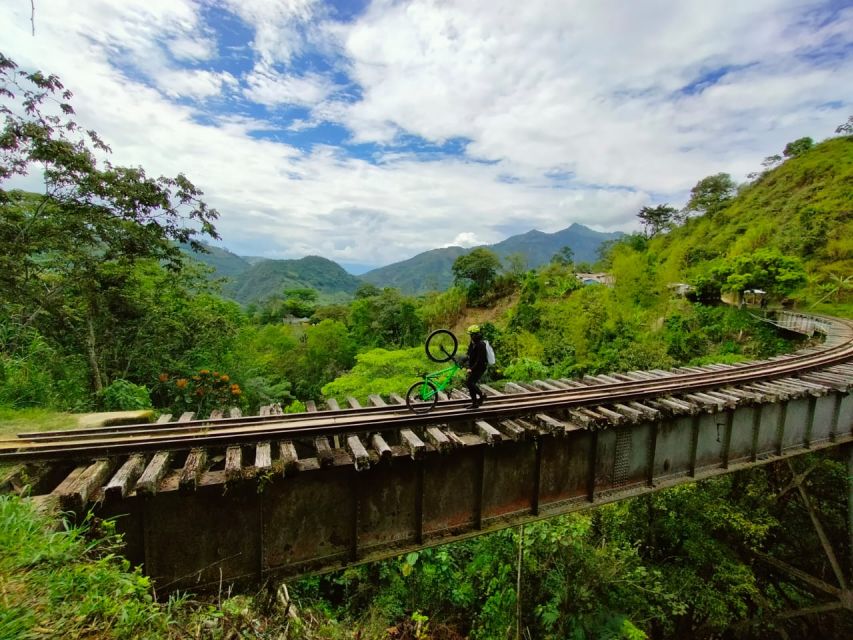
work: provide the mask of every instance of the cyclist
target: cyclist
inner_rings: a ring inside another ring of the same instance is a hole
[[[487,367],[487,357],[486,346],[479,325],[475,324],[468,327],[467,332],[471,339],[467,351],[466,365],[468,373],[466,383],[472,402],[465,409],[475,409],[482,405],[485,398],[484,394],[477,384]]]

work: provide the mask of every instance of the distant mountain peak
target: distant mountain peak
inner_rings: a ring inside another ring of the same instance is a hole
[[[565,246],[572,247],[577,262],[594,262],[597,258],[597,250],[601,243],[625,235],[620,232],[610,233],[598,232],[578,223],[573,223],[569,227],[553,233],[549,233],[534,229],[508,238],[492,245],[484,245],[503,258],[515,253],[521,253],[526,257],[529,268],[535,268],[550,261],[554,254]],[[413,294],[433,290],[443,290],[452,284],[452,265],[456,258],[469,252],[477,247],[464,248],[455,246],[429,250],[408,259],[367,272],[360,277],[379,286],[395,287],[406,293]]]

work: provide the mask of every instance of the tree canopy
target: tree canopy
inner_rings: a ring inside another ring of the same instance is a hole
[[[130,280],[135,263],[152,259],[178,272],[184,261],[178,242],[201,250],[198,236],[218,237],[213,223],[219,214],[201,199],[202,193],[184,176],[150,178],[141,167],[121,167],[101,159],[110,149],[93,130],[84,130],[73,118],[72,96],[56,76],[19,70],[14,62],[0,53],[0,113],[3,119],[0,139],[0,240],[4,249],[0,258],[0,292],[20,325],[26,327],[45,317],[51,318],[54,330],[68,333],[86,348],[94,390],[100,391],[108,380],[101,368],[100,350],[104,345],[100,339],[121,311],[117,303]],[[42,173],[46,192],[38,195],[7,189],[6,184],[12,177]]]
[[[494,281],[501,266],[500,258],[492,250],[480,246],[467,254],[457,257],[453,264],[452,269],[456,283],[470,281],[469,295],[472,299],[476,299],[484,294]]]
[[[731,200],[736,190],[736,185],[730,175],[726,173],[719,173],[702,179],[691,189],[691,196],[686,206],[686,210],[693,211],[713,217],[723,209]]]
[[[676,222],[678,214],[678,210],[667,204],[662,204],[654,207],[644,206],[637,215],[643,225],[646,236],[650,238],[661,232],[668,230]]]

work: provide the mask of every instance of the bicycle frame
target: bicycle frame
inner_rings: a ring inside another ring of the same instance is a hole
[[[431,373],[423,374],[423,380],[432,382],[435,386],[438,392],[442,392],[451,384],[454,376],[461,368],[458,364],[454,363],[453,365],[444,369]],[[430,387],[424,385],[421,390],[421,397],[424,401],[429,399],[426,395]]]

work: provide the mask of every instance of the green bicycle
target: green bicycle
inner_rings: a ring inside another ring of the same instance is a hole
[[[452,366],[432,373],[421,372],[417,374],[423,379],[411,385],[406,396],[406,402],[409,409],[418,414],[427,413],[433,409],[437,403],[439,393],[443,391],[450,386],[456,373],[461,369],[459,362],[454,357],[458,348],[458,342],[453,333],[445,329],[439,329],[431,333],[426,340],[425,347],[426,353],[429,359],[436,362],[445,362],[452,361]]]

